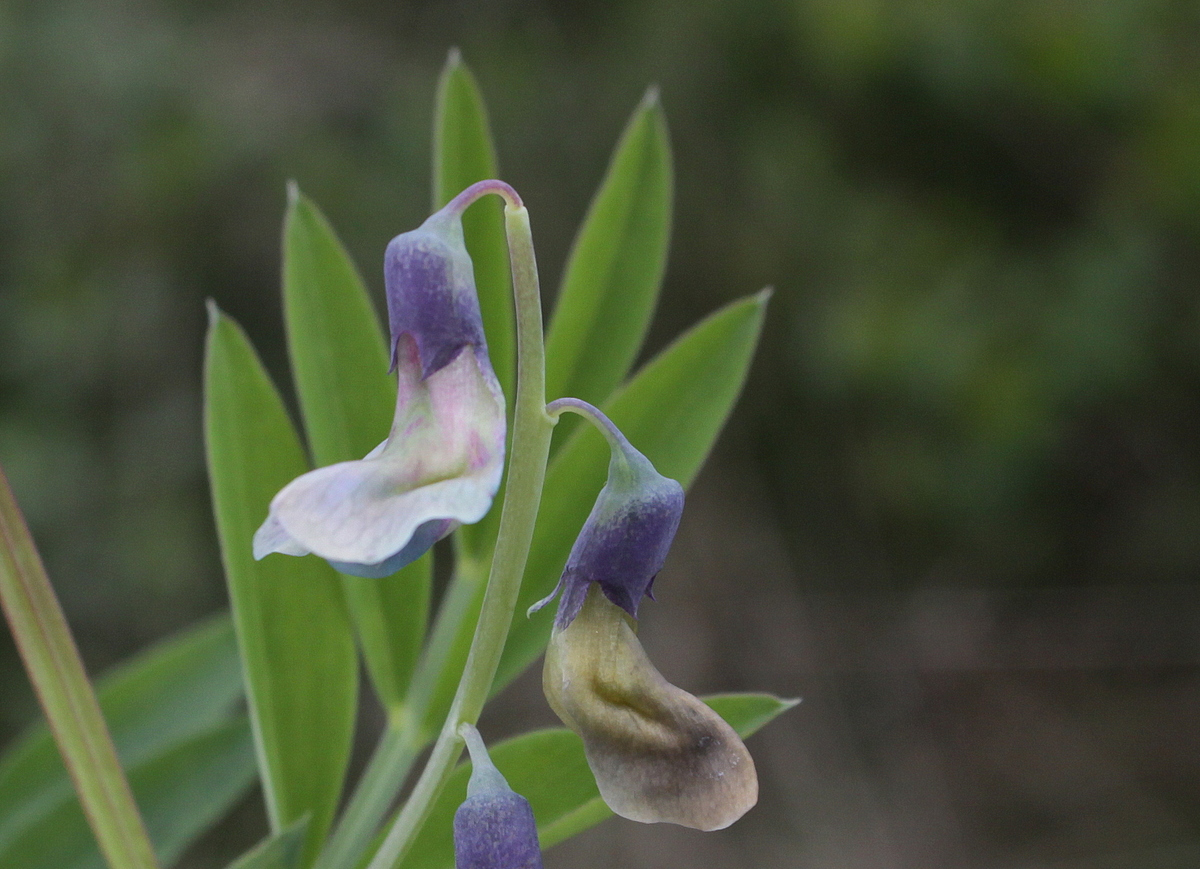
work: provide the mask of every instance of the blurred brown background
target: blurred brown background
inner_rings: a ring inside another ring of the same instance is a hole
[[[667,281],[649,352],[707,311],[769,283],[778,288],[749,388],[693,496],[671,560],[643,617],[642,639],[667,676],[694,692],[764,688],[805,701],[750,742],[764,783],[761,806],[731,830],[713,835],[613,821],[547,854],[552,867],[866,869],[1179,869],[1200,866],[1200,311],[1200,4],[1175,0],[792,0],[650,0],[543,2],[10,0],[0,6],[0,453],[94,671],[225,603],[204,481],[199,424],[199,359],[207,295],[241,321],[286,386],[278,298],[278,235],[288,177],[324,207],[377,293],[382,246],[427,211],[431,104],[447,47],[460,45],[489,102],[503,174],[528,202],[548,295],[618,132],[648,83],[660,84],[676,152],[677,212]],[[0,634],[0,743],[30,719],[35,706],[7,635]],[[191,869],[217,866],[260,834],[254,800],[188,856]],[[531,676],[510,691],[488,721],[493,736],[552,719]]]

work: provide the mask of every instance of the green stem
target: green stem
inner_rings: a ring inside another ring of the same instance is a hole
[[[413,714],[413,725],[421,730],[424,739],[433,739],[457,691],[457,684],[467,657],[480,610],[489,572],[488,561],[472,557],[462,546],[456,546],[454,574],[443,596],[430,638],[420,659],[408,695],[408,705]]]
[[[370,842],[426,740],[414,721],[389,723],[382,735],[343,815],[312,869],[331,869],[355,866]]]
[[[622,479],[627,484],[635,484],[637,479],[635,465],[648,466],[653,472],[653,467],[643,455],[633,447],[624,435],[611,420],[600,410],[586,401],[571,397],[563,397],[550,402],[546,407],[546,412],[552,419],[557,420],[564,411],[574,413],[586,419],[604,436],[610,447],[609,480]],[[534,605],[531,611],[543,605],[549,598]]]
[[[572,412],[587,419],[605,438],[614,451],[629,452],[632,448],[625,436],[605,414],[593,405],[578,398],[564,397],[550,402],[546,407],[546,413],[555,421],[564,412]]]
[[[158,863],[119,762],[104,720],[64,616],[4,473],[0,468],[0,600],[18,648],[103,855],[112,869],[155,869]]]
[[[314,869],[339,869],[356,866],[392,805],[419,752],[436,734],[437,721],[430,721],[435,714],[440,718],[451,703],[456,689],[456,682],[448,682],[447,673],[461,673],[471,638],[470,630],[477,618],[486,578],[484,566],[464,553],[456,553],[455,575],[439,609],[436,624],[420,660],[400,716],[389,721],[350,800]]]
[[[481,182],[472,187],[506,196],[505,220],[510,252],[516,312],[518,347],[518,371],[511,456],[501,522],[488,583],[470,652],[453,702],[432,753],[405,806],[395,820],[367,869],[391,869],[401,861],[449,778],[463,746],[457,729],[462,722],[475,724],[489,693],[512,619],[534,529],[549,452],[553,422],[545,411],[545,379],[542,323],[537,272],[527,212],[512,189],[497,182]]]

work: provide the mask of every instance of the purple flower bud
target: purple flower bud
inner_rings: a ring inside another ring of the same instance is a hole
[[[410,334],[416,343],[423,379],[446,366],[463,347],[470,346],[487,361],[486,346],[471,260],[466,250],[459,213],[443,210],[432,215],[419,229],[396,236],[386,248],[384,267],[387,303],[392,341],[392,370],[398,366],[398,343],[401,335]]]
[[[454,820],[455,869],[543,869],[535,820],[528,800],[513,791],[491,761],[477,731],[468,724],[462,728],[471,756],[472,772],[468,785],[468,796],[456,812]]]
[[[392,339],[392,369],[397,372],[398,395],[392,427],[387,440],[361,460],[339,463],[304,474],[283,488],[271,502],[269,515],[254,537],[254,556],[259,559],[274,551],[298,556],[312,552],[328,560],[339,572],[381,578],[410,563],[461,524],[478,522],[490,508],[502,474],[506,426],[504,398],[488,358],[470,258],[463,241],[459,209],[442,209],[415,230],[393,238],[385,254],[385,279]]]
[[[542,607],[562,588],[555,624],[558,629],[566,628],[577,615],[592,583],[597,583],[607,598],[635,618],[642,598],[650,593],[654,579],[664,564],[682,514],[684,495],[680,483],[660,475],[649,460],[631,445],[615,426],[596,409],[576,399],[561,399],[550,406],[582,411],[604,430],[612,448],[608,478],[572,548],[558,586],[551,595],[530,608],[531,612]]]

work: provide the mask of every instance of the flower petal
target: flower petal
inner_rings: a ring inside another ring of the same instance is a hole
[[[488,357],[471,260],[464,243],[460,203],[431,215],[418,229],[394,237],[385,252],[384,272],[391,339],[391,365],[397,373],[397,405],[388,439],[362,460],[341,463],[306,473],[283,488],[271,502],[269,515],[254,537],[254,556],[261,559],[271,552],[299,555],[314,552],[345,573],[367,577],[384,577],[414,560],[460,524],[478,522],[490,507],[503,472],[506,426],[505,401]]]
[[[456,869],[543,869],[536,823],[530,804],[525,798],[514,792],[492,762],[478,733],[473,726],[463,725],[462,731],[471,756],[472,771],[468,785],[467,798],[456,811],[453,823]]]
[[[256,560],[260,560],[268,554],[275,552],[289,555],[298,556],[309,554],[309,550],[300,545],[283,527],[275,516],[271,513],[256,532],[253,538],[253,555]]]
[[[450,519],[462,523],[478,522],[489,509],[496,487],[481,474],[449,479],[412,489],[405,488],[407,475],[384,460],[339,463],[304,475],[282,490],[273,503],[273,513],[296,541],[300,539],[309,550],[326,559],[363,564],[376,564],[403,550],[419,527],[432,520]]]
[[[757,802],[758,785],[753,760],[732,728],[700,700],[667,682],[648,659],[634,634],[631,618],[593,587],[577,616],[567,627],[554,629],[545,659],[542,684],[550,705],[567,726],[580,735],[603,799],[616,814],[640,822],[670,822],[702,830],[722,829],[737,820]]]
[[[377,564],[365,564],[332,560],[328,563],[336,570],[342,573],[363,578],[377,579],[389,576],[416,560],[438,542],[458,527],[459,523],[452,520],[438,519],[428,521],[419,526],[402,549]]]
[[[465,348],[451,363],[423,380],[420,376],[414,343],[403,336],[398,346],[403,350],[396,417],[389,440],[366,459],[340,463],[306,473],[281,490],[272,501],[269,517],[255,536],[255,556],[260,558],[272,551],[312,552],[334,563],[338,569],[355,575],[384,576],[416,558],[456,526],[480,521],[490,507],[502,473],[505,425],[503,398],[485,357]]]
[[[395,236],[385,251],[384,268],[389,324],[393,342],[392,368],[400,363],[396,342],[402,334],[412,335],[417,345],[422,379],[448,365],[463,346],[472,346],[486,353],[486,344],[475,285],[473,265],[466,248],[459,214],[444,209],[430,216],[418,229]]]

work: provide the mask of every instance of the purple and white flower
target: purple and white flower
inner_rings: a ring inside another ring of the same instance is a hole
[[[704,830],[722,829],[737,820],[757,802],[758,785],[754,763],[736,732],[703,702],[667,681],[652,664],[637,639],[635,618],[641,601],[664,563],[682,514],[683,492],[680,484],[661,475],[598,410],[575,399],[563,399],[550,406],[582,410],[606,432],[612,451],[608,479],[572,549],[557,589],[562,594],[544,661],[543,688],[549,704],[566,726],[582,737],[586,756],[604,801],[618,815],[641,822],[669,822]]]
[[[363,459],[339,463],[306,473],[283,488],[272,500],[268,517],[253,538],[255,559],[276,552],[292,555],[317,554],[343,573],[368,577],[385,577],[411,562],[460,525],[477,522],[489,511],[503,471],[506,426],[504,398],[489,360],[475,287],[473,267],[463,239],[459,210],[444,209],[434,214],[419,228],[392,239],[385,254],[385,279],[391,338],[392,369],[397,373],[398,391],[393,423],[387,439]]]

